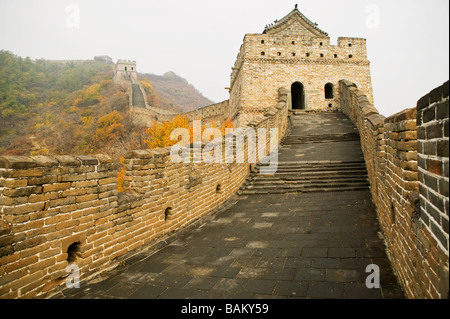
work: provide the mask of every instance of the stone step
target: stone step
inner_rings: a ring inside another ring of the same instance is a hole
[[[287,144],[291,145],[298,144],[323,143],[330,142],[335,142],[350,141],[359,140],[360,138],[358,133],[346,133],[344,134],[328,134],[318,135],[296,136],[289,136],[282,142],[286,145]]]
[[[277,172],[274,174],[293,173],[298,173],[300,174],[304,172],[309,172],[316,173],[314,172],[322,173],[320,172],[327,173],[342,172],[346,174],[353,172],[363,171],[367,170],[363,167],[341,167],[343,168],[337,167],[310,167],[312,168],[304,167],[279,167],[278,165]]]
[[[339,178],[339,177],[315,178],[293,179],[288,180],[282,179],[272,179],[268,180],[260,179],[249,179],[246,181],[244,186],[249,187],[258,185],[263,186],[278,185],[276,186],[283,185],[295,185],[317,183],[317,184],[332,183],[338,183],[343,184],[347,183],[364,182],[364,183],[368,181],[368,176],[361,176],[359,177]]]
[[[337,191],[344,191],[366,189],[370,186],[364,161],[358,160],[353,161],[315,161],[293,162],[280,162],[276,173],[268,175],[259,174],[259,169],[265,165],[258,164],[254,172],[249,177],[240,190],[240,194],[264,194],[268,193],[272,194]]]
[[[291,166],[289,165],[296,166],[316,166],[320,165],[325,166],[344,166],[359,165],[363,165],[364,167],[365,163],[364,160],[357,160],[355,161],[289,161],[279,161],[278,164],[280,166]],[[258,163],[257,166],[262,166],[265,164]]]
[[[240,195],[267,194],[286,194],[301,193],[324,192],[340,192],[360,190],[367,190],[369,186],[367,182],[367,184],[353,185],[346,185],[332,186],[328,185],[319,187],[308,187],[286,188],[275,188],[269,189],[265,188],[257,189],[250,189],[246,188],[238,191],[239,196]]]
[[[296,176],[297,175],[328,175],[332,174],[339,175],[349,175],[354,174],[358,175],[363,173],[366,174],[366,169],[363,167],[356,167],[336,168],[338,167],[330,168],[325,167],[303,168],[296,167],[282,168],[278,167],[276,173],[268,175],[266,174],[260,176],[275,176],[292,175]],[[259,167],[254,173],[255,175],[259,175],[260,169],[259,171]]]
[[[139,84],[132,83],[132,104],[133,106],[145,108],[146,107],[144,97],[140,88]]]
[[[252,184],[247,186],[246,189],[270,189],[274,188],[276,189],[283,188],[287,189],[302,188],[313,188],[317,187],[322,188],[325,186],[329,187],[356,186],[368,186],[368,180],[355,180],[353,181],[337,181],[333,182],[325,181],[320,182],[320,181],[305,181],[297,183],[281,183],[259,184]]]

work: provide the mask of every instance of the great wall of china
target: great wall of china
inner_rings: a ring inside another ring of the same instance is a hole
[[[330,46],[328,35],[295,9],[285,17],[259,34],[246,35],[231,75],[230,100],[189,113],[189,119],[220,120],[231,117],[238,127],[278,129],[280,141],[295,124],[292,120],[294,114],[300,112],[305,115],[327,111],[342,112],[356,125],[359,134],[372,197],[386,246],[386,252],[405,295],[410,298],[448,298],[449,252],[449,81],[419,99],[416,106],[387,118],[379,114],[373,104],[369,64],[367,59],[364,39],[340,38],[337,46]],[[64,289],[67,265],[74,264],[78,266],[83,280],[87,281],[118,266],[122,261],[152,246],[161,244],[173,234],[226,205],[233,198],[255,169],[255,165],[235,160],[231,163],[173,163],[170,159],[170,149],[132,150],[125,157],[125,192],[117,193],[117,170],[108,156],[0,156],[0,298],[48,298]],[[169,120],[176,115],[147,105],[132,105],[135,119],[145,124],[154,119],[161,121]],[[125,78],[135,92],[139,87],[132,75]],[[130,64],[121,64],[130,75]],[[270,139],[266,135],[263,139],[269,145]]]

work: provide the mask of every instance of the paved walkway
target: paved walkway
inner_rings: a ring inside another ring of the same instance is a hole
[[[340,113],[302,114],[294,117],[292,130],[279,153],[280,165],[288,165],[292,171],[286,175],[293,177],[305,174],[304,167],[310,167],[311,172],[320,173],[326,160],[338,165],[338,169],[328,169],[331,173],[310,187],[300,179],[290,181],[281,175],[277,177],[280,181],[296,184],[279,193],[269,183],[255,184],[251,177],[233,206],[203,218],[193,226],[179,233],[170,244],[156,251],[142,252],[108,274],[105,280],[99,282],[83,284],[81,288],[66,290],[64,298],[234,298],[402,298],[403,294],[396,281],[385,253],[383,241],[380,237],[375,211],[367,185],[354,186],[350,177],[347,182],[327,188],[327,179],[352,175],[347,169],[349,164],[361,161],[362,155],[354,125]],[[380,267],[381,289],[368,289],[365,284],[368,274],[365,270],[371,263]],[[292,162],[300,163],[300,167],[291,167]],[[257,188],[257,192],[245,192]]]

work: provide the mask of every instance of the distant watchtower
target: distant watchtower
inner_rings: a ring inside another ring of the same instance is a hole
[[[340,80],[345,79],[355,83],[362,92],[367,95],[369,101],[373,103],[370,67],[366,52],[366,40],[361,38],[339,37],[335,45],[330,43],[330,38],[327,33],[318,28],[317,24],[311,21],[302,14],[296,7],[284,17],[266,26],[261,34],[246,34],[241,47],[231,74],[230,93],[230,114],[238,114],[240,122],[246,123],[257,115],[263,114],[270,108],[275,106],[278,101],[278,89],[282,87],[290,91],[288,98],[289,108],[293,110],[323,110],[340,107],[340,99],[338,89]]]
[[[118,60],[118,61],[115,67],[114,74],[114,82],[130,81],[133,83],[137,83],[137,74],[136,61],[126,60]]]

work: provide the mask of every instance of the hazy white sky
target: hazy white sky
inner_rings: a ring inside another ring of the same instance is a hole
[[[416,101],[431,90],[449,79],[449,0],[270,0],[95,0],[0,0],[0,49],[7,50],[24,57],[52,59],[91,59],[96,55],[110,55],[114,61],[121,59],[137,60],[138,72],[160,74],[171,70],[185,78],[211,100],[218,102],[228,98],[229,77],[245,33],[261,33],[266,25],[284,16],[294,8],[295,3],[299,3],[299,10],[329,35],[333,45],[339,36],[366,38],[373,82],[375,105],[382,115],[387,116],[416,105]]]

